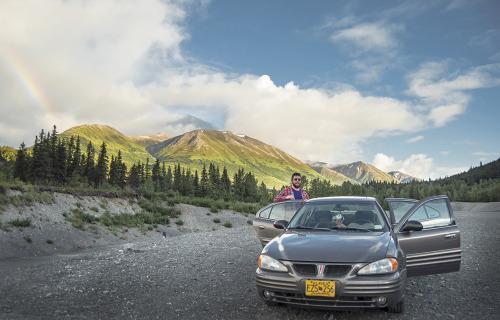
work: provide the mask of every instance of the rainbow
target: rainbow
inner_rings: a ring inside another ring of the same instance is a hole
[[[51,114],[54,112],[52,105],[44,92],[40,83],[34,74],[27,68],[23,66],[22,61],[16,59],[14,55],[9,56],[5,53],[0,52],[0,65],[4,65],[10,70],[12,75],[14,75],[18,82],[35,103],[42,108],[44,112]]]

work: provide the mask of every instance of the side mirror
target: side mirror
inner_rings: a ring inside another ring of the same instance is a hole
[[[273,224],[275,228],[280,229],[285,229],[287,227],[288,223],[288,221],[284,220],[278,220],[273,223]]]
[[[420,231],[423,229],[423,225],[418,221],[412,220],[410,220],[406,222],[401,230],[401,232],[410,231]]]

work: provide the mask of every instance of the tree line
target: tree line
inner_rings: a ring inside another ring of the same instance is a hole
[[[272,196],[263,181],[259,185],[257,180],[251,172],[247,172],[241,167],[230,180],[226,167],[220,168],[212,163],[203,166],[201,172],[193,171],[178,164],[173,167],[157,160],[154,164],[150,164],[148,159],[144,162],[136,162],[128,169],[122,158],[121,151],[116,155],[108,155],[107,146],[105,142],[97,148],[90,142],[83,148],[79,137],[74,137],[62,139],[58,137],[56,125],[51,132],[45,133],[43,129],[35,139],[33,147],[28,149],[23,142],[18,150],[12,174],[13,178],[36,185],[44,185],[78,187],[88,187],[108,189],[119,188],[146,193],[157,192],[174,192],[182,196],[209,197],[214,199],[233,200],[248,202],[267,202]]]
[[[473,168],[471,167],[469,171],[449,177],[435,180],[423,181],[413,181],[408,183],[370,182],[360,185],[345,182],[341,185],[332,185],[330,181],[317,178],[309,182],[307,189],[310,196],[315,197],[346,195],[369,196],[377,198],[382,204],[386,198],[401,198],[422,199],[430,196],[439,195],[446,195],[454,202],[496,202],[500,201],[500,159],[484,165],[481,162],[479,167]]]
[[[225,166],[221,169],[212,163],[203,166],[201,172],[180,165],[168,166],[158,160],[150,165],[148,158],[145,162],[137,162],[128,169],[122,158],[121,151],[116,155],[108,155],[105,141],[97,148],[90,142],[83,148],[79,137],[59,139],[55,125],[52,132],[45,133],[43,129],[35,139],[33,147],[28,149],[23,142],[17,152],[15,161],[7,161],[0,156],[0,180],[18,179],[26,183],[37,185],[62,186],[80,188],[122,189],[142,193],[164,192],[193,197],[205,197],[227,201],[234,200],[239,201],[269,203],[279,191],[275,189],[269,190],[264,182],[259,183],[253,174],[241,168],[233,176],[231,181]],[[385,198],[405,198],[422,199],[429,196],[443,194],[448,195],[451,201],[475,202],[489,202],[500,201],[500,159],[491,163],[473,168],[466,172],[443,179],[405,183],[369,182],[361,185],[345,182],[341,185],[332,185],[330,180],[317,178],[309,181],[305,175],[302,176],[302,186],[308,193],[311,198],[342,195],[371,196],[383,203]]]

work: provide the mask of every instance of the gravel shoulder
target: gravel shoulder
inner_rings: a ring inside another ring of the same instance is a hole
[[[97,223],[84,226],[84,230],[76,229],[67,218],[71,216],[71,211],[77,209],[94,216],[99,217],[106,211],[115,214],[127,213],[134,214],[142,211],[137,202],[128,199],[116,198],[107,198],[88,196],[77,196],[68,194],[52,193],[54,200],[53,204],[34,203],[30,206],[17,206],[9,205],[0,212],[0,225],[6,228],[0,228],[0,260],[68,253],[124,245],[137,247],[141,242],[158,240],[164,237],[174,237],[189,233],[211,232],[227,228],[223,225],[229,223],[234,228],[250,225],[253,216],[223,209],[215,214],[208,209],[184,204],[174,205],[182,213],[178,219],[172,219],[169,225],[160,225],[152,230],[132,228],[107,228]],[[9,226],[9,221],[17,220],[30,219],[32,226],[23,228]],[[8,196],[20,195],[19,191],[10,190]],[[176,224],[179,219],[182,223]]]
[[[171,234],[164,238],[161,232],[152,231],[150,235],[136,238],[134,250],[124,250],[124,244],[117,241],[108,245],[88,247],[61,253],[35,255],[0,259],[0,319],[234,319],[406,319],[495,319],[499,312],[500,276],[497,265],[500,260],[499,242],[500,210],[494,210],[481,205],[481,211],[474,210],[474,205],[468,204],[454,210],[461,231],[463,258],[460,272],[407,279],[406,288],[406,310],[404,314],[390,314],[383,311],[338,312],[267,306],[256,296],[254,277],[257,258],[261,248],[252,228],[247,222],[250,217],[228,211],[209,215],[207,209],[188,206],[181,208],[184,225],[172,227]],[[213,216],[220,217],[221,224],[227,219],[234,219],[232,228],[214,227]]]

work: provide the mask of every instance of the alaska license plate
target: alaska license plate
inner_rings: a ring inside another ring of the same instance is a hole
[[[305,293],[308,296],[313,296],[334,297],[335,295],[335,281],[313,280],[306,280]]]

